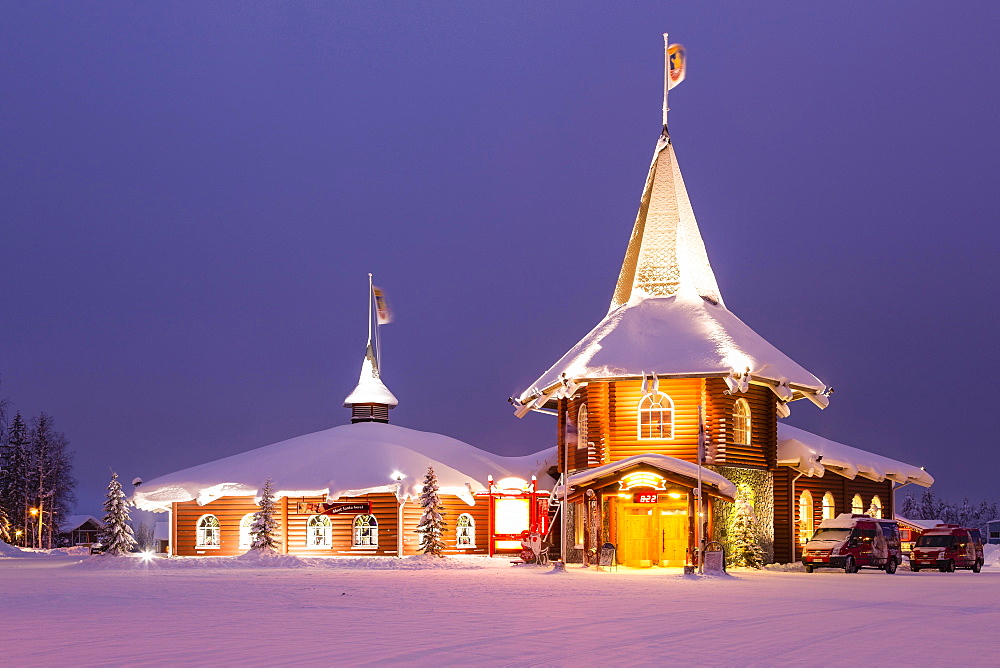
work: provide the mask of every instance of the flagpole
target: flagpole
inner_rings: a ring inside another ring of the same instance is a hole
[[[664,45],[664,79],[663,92],[662,121],[663,127],[667,128],[668,97],[668,93],[670,86],[670,67],[668,45],[669,47],[668,33],[663,33]]]
[[[373,309],[373,302],[374,298],[373,293],[372,273],[368,273],[369,281],[368,306],[368,345],[371,345],[372,341],[372,331]]]
[[[703,529],[702,470],[704,462],[705,438],[705,431],[703,406],[699,405],[699,433],[698,450],[697,513],[696,522],[697,564],[695,564],[699,573],[703,573],[703,558],[704,542]]]

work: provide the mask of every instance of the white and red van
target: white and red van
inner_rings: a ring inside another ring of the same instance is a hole
[[[864,515],[844,513],[835,518],[822,521],[812,537],[803,548],[802,561],[807,572],[811,572],[816,568],[843,568],[846,573],[855,573],[862,567],[876,568],[893,575],[903,558],[901,550],[898,526],[895,520],[879,519]]]
[[[984,563],[983,540],[979,529],[961,527],[955,524],[939,524],[922,533],[911,552],[910,561],[910,570],[916,572],[922,569],[936,568],[942,572],[953,572],[957,569],[967,569],[979,574]]]

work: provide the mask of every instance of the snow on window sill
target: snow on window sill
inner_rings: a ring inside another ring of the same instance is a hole
[[[221,549],[221,545],[196,545],[195,548],[197,550],[206,550]]]

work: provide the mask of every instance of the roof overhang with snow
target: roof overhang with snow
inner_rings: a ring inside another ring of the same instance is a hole
[[[682,377],[727,377],[770,386],[781,401],[808,398],[822,408],[828,404],[827,387],[818,379],[757,334],[725,307],[701,297],[680,294],[668,297],[639,297],[612,311],[589,333],[518,398],[520,405],[538,409],[565,393],[564,387],[592,380],[638,378],[654,373],[661,378]]]
[[[579,488],[597,482],[614,478],[634,470],[640,470],[648,467],[679,476],[693,488],[697,483],[700,468],[703,489],[709,494],[733,501],[737,492],[735,484],[716,472],[693,463],[665,455],[655,454],[644,454],[634,456],[615,462],[569,475],[568,482],[571,488]]]
[[[475,493],[486,489],[488,477],[496,479],[515,477],[526,479],[536,475],[543,490],[548,480],[547,471],[555,460],[555,448],[520,457],[507,457],[493,454],[447,436],[381,423],[366,422],[340,426],[273,444],[166,475],[143,484],[132,497],[138,509],[157,512],[169,510],[173,502],[197,501],[202,506],[224,496],[258,496],[266,480],[271,477],[276,497],[324,496],[329,500],[382,492],[393,493],[401,500],[418,498],[427,468],[434,468],[442,494],[456,495],[470,505],[475,505]]]
[[[789,425],[778,423],[778,464],[790,467],[807,476],[822,477],[827,470],[850,479],[858,476],[878,482],[889,480],[902,484],[911,483],[930,488],[935,479],[921,468],[833,441]]]

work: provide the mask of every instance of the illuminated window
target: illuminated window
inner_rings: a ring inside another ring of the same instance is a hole
[[[864,507],[862,498],[859,494],[855,494],[852,499],[852,508],[851,512],[854,514],[864,514]]]
[[[355,516],[353,524],[353,545],[359,547],[376,547],[378,544],[378,524],[374,515],[366,514]]]
[[[813,533],[814,516],[813,515],[813,499],[810,492],[807,490],[801,493],[799,500],[799,510],[798,514],[799,528],[799,540],[800,544],[804,544],[808,542]]]
[[[735,401],[733,412],[733,443],[738,444],[750,445],[751,441],[751,416],[749,404],[745,399],[740,398]]]
[[[506,535],[516,535],[529,529],[530,519],[530,507],[529,500],[525,498],[505,498],[495,500],[494,511],[494,533]]]
[[[584,449],[588,447],[588,431],[589,427],[588,422],[588,412],[586,404],[579,406],[577,417],[577,443],[576,445],[578,449]]]
[[[882,518],[882,504],[879,496],[875,495],[872,499],[871,504],[869,508],[868,513],[871,517],[878,518]]]
[[[673,439],[674,416],[673,403],[669,396],[661,392],[647,394],[641,399],[638,409],[638,439]]]
[[[830,519],[834,518],[834,498],[831,492],[826,492],[823,497],[822,502],[822,519]]]
[[[254,512],[244,515],[239,526],[239,544],[240,548],[250,548],[252,543],[251,529],[253,525]]]
[[[332,523],[329,516],[321,515],[315,515],[310,517],[307,523],[307,547],[329,548],[332,547]]]
[[[457,518],[456,525],[456,546],[459,548],[475,548],[475,520],[469,513],[463,513]]]
[[[212,548],[218,548],[221,544],[221,530],[219,520],[213,515],[205,515],[199,519],[197,524],[196,539],[197,542],[196,547],[203,548],[207,547]]]
[[[584,546],[585,534],[585,503],[574,503],[574,547],[581,550]]]

